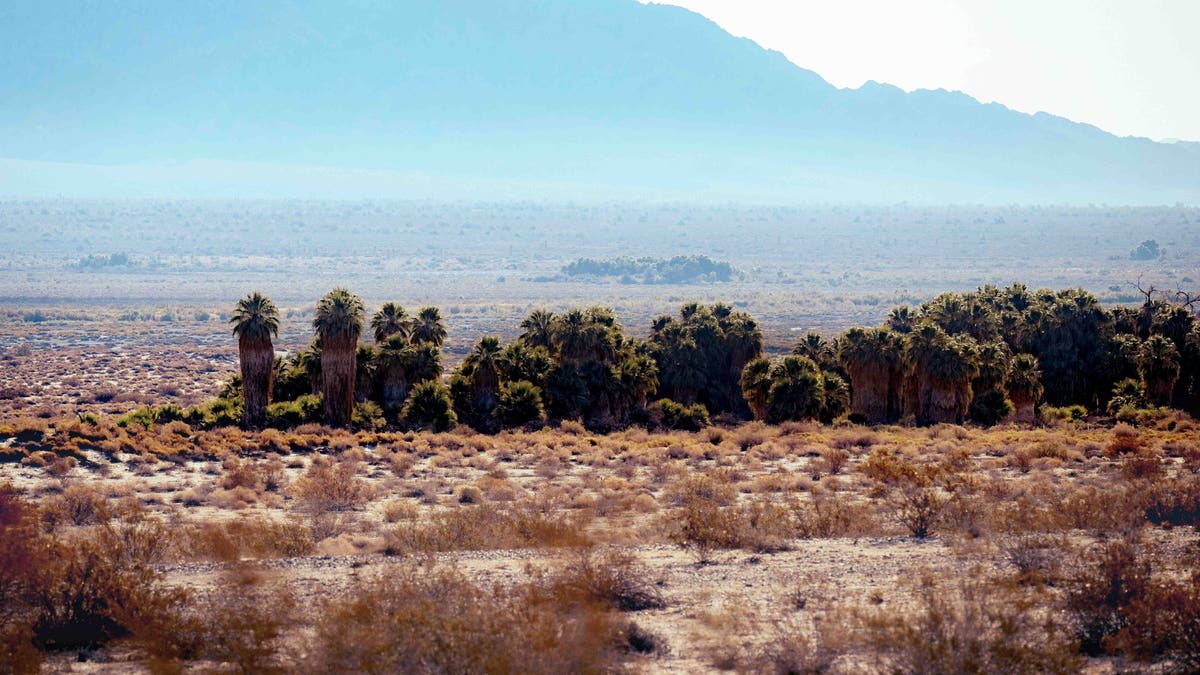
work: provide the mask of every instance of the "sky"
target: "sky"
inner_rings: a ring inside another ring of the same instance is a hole
[[[906,90],[943,88],[962,91],[984,102],[998,102],[1022,112],[1047,112],[1094,125],[1117,135],[1200,141],[1200,0],[655,0],[696,10],[736,36],[749,38],[766,48],[780,51],[797,65],[815,71],[835,86],[856,88],[869,80],[889,83]]]

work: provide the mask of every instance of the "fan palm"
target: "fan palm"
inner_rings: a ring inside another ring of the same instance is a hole
[[[1037,358],[1030,354],[1018,354],[1012,361],[1005,384],[1010,399],[1014,406],[1014,422],[1031,423],[1035,420],[1035,407],[1042,393],[1042,387],[1040,381],[1041,375]]]
[[[356,347],[363,330],[364,305],[361,299],[344,288],[335,288],[320,300],[317,306],[313,324],[321,344],[322,387],[324,395],[324,415],[327,425],[343,427],[349,425],[353,411],[356,376]]]
[[[411,320],[404,308],[396,303],[387,301],[372,317],[370,323],[375,343],[382,343],[394,334],[401,334],[407,339],[411,329]]]
[[[1160,335],[1153,335],[1142,344],[1138,354],[1138,369],[1145,387],[1147,399],[1152,403],[1159,405],[1166,405],[1170,403],[1172,393],[1180,372],[1180,361],[1178,349],[1172,341]]]
[[[447,336],[447,332],[438,308],[430,306],[421,309],[413,323],[410,338],[413,343],[428,342],[440,347],[444,342]]]
[[[877,329],[853,328],[844,334],[840,341],[838,354],[839,360],[850,379],[851,395],[851,411],[861,416],[871,423],[894,422],[899,416],[898,402],[899,396],[899,379],[896,375],[902,364],[902,341],[899,335],[886,328]]]
[[[971,400],[971,380],[977,373],[977,346],[973,339],[965,336],[951,338],[938,326],[924,323],[909,335],[907,347],[908,357],[913,366],[916,391],[916,419],[919,424],[949,423],[962,424]]]
[[[785,357],[770,370],[772,383],[768,395],[766,420],[773,424],[782,422],[815,419],[820,416],[825,406],[825,386],[820,371],[814,362],[806,357],[792,355]]]
[[[408,342],[407,338],[402,332],[393,332],[380,346],[378,354],[378,367],[381,403],[386,413],[394,413],[402,407],[408,393],[408,368],[415,350]]]
[[[552,312],[544,309],[536,309],[525,319],[519,324],[523,331],[519,339],[522,343],[536,347],[542,347],[548,350],[552,348],[553,342],[553,331],[555,316]]]
[[[260,426],[271,397],[275,360],[272,339],[278,335],[279,323],[278,310],[270,299],[255,291],[238,302],[229,320],[233,325],[233,334],[238,337],[240,367],[244,408],[243,423],[251,428]]]
[[[470,372],[470,381],[477,411],[489,413],[495,405],[500,386],[500,372],[503,348],[499,337],[493,336],[483,336],[476,344],[465,360],[463,370]]]
[[[751,360],[744,368],[740,380],[740,387],[755,419],[761,420],[766,418],[767,410],[768,396],[771,386],[771,363],[769,359],[762,357]]]

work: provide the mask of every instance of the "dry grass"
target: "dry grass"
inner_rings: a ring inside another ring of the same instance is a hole
[[[513,656],[511,644],[490,643],[453,658],[472,664],[487,650],[534,670],[565,664],[618,663],[645,651],[688,670],[717,666],[761,673],[870,668],[905,671],[915,658],[957,669],[1060,670],[1072,655],[1072,638],[1088,652],[1171,668],[1190,659],[1188,634],[1168,628],[1192,615],[1188,583],[1196,562],[1179,553],[1200,522],[1200,481],[1194,429],[1178,419],[1174,427],[973,428],[948,425],[929,429],[743,425],[695,432],[650,433],[636,428],[598,437],[574,426],[496,435],[363,432],[354,435],[313,424],[285,432],[199,431],[180,424],[117,427],[109,418],[48,418],[4,419],[6,474],[22,486],[25,521],[38,541],[74,551],[101,551],[154,594],[129,596],[171,632],[145,627],[136,614],[111,619],[99,642],[118,641],[161,672],[211,661],[226,669],[297,672],[344,662],[385,669],[407,656],[369,656],[376,639],[417,650],[405,640],[358,635],[346,654],[327,642],[302,659],[286,646],[298,636],[318,634],[326,612],[359,612],[346,604],[303,608],[290,601],[298,579],[221,581],[239,593],[201,592],[162,610],[159,598],[171,595],[149,565],[216,562],[218,570],[277,558],[280,564],[322,554],[398,564],[408,572],[403,593],[427,594],[415,577],[440,574],[403,560],[460,559],[484,551],[507,561],[532,556],[549,566],[535,572],[516,563],[503,578],[457,570],[479,593],[497,593],[491,611],[549,616],[587,633],[576,621],[593,622],[598,636],[578,636],[591,656],[560,643],[541,656]],[[779,584],[775,604],[710,610],[689,576],[720,573],[715,588],[735,595],[756,561],[807,559],[807,551],[833,547],[849,567],[877,546],[955,556],[993,582],[986,592],[935,579],[931,588],[882,578],[867,592],[794,595],[780,579],[755,584]],[[1152,542],[1175,553],[1152,554],[1151,582],[1118,604],[1078,594],[1081,569],[1104,569],[1092,547],[1125,540]],[[27,616],[3,623],[8,663],[57,658]],[[464,631],[448,618],[429,614],[422,630]],[[368,603],[372,579],[361,587],[346,579],[346,597]],[[1038,621],[1052,615],[1072,617],[1049,634]],[[385,608],[372,607],[361,615],[391,625]],[[1039,639],[1061,650],[1061,662],[1033,646]],[[683,563],[663,563],[663,553],[633,556],[632,550],[667,551]],[[677,624],[708,626],[697,639]],[[247,601],[277,593],[280,603]],[[638,610],[636,626],[618,615]]]

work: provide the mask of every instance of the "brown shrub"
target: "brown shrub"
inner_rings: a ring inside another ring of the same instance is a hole
[[[820,467],[824,473],[831,475],[835,475],[841,472],[848,462],[850,458],[849,452],[843,449],[834,447],[835,448],[826,448],[821,451],[821,457],[822,461]]]
[[[372,490],[366,482],[356,477],[357,461],[343,461],[335,464],[326,458],[320,457],[313,461],[305,475],[296,481],[292,487],[292,491],[300,508],[312,512],[344,511],[362,506],[372,498]]]
[[[70,485],[59,495],[44,502],[42,510],[43,520],[50,529],[66,524],[79,526],[107,522],[111,516],[106,499],[96,488],[82,485]]]
[[[1188,526],[1200,528],[1200,476],[1192,476],[1152,482],[1138,491],[1138,496],[1144,505],[1144,513],[1147,520],[1155,525]]]
[[[664,608],[666,604],[656,582],[651,578],[651,573],[630,554],[613,551],[597,554],[588,549],[583,549],[578,556],[557,574],[550,577],[547,582],[556,594],[564,598],[570,598],[577,603],[599,603],[617,611],[628,612]]]
[[[1136,451],[1125,454],[1121,462],[1120,470],[1123,477],[1127,480],[1142,480],[1158,478],[1164,473],[1161,454],[1156,450],[1143,448]]]
[[[849,496],[841,492],[825,490],[814,490],[811,494],[811,499],[803,501],[797,500],[793,506],[793,522],[796,535],[803,538],[827,538],[844,536],[853,533],[868,532],[872,529],[872,515],[865,506],[852,502]]]
[[[249,557],[260,558],[292,557],[310,554],[315,548],[314,534],[310,526],[296,521],[277,521],[259,517],[243,517],[222,521],[208,521],[178,529],[175,535],[175,548],[177,555],[185,559],[216,560],[237,560]]]
[[[188,597],[184,592],[162,587],[159,575],[145,565],[152,554],[143,537],[105,527],[94,535],[67,542],[39,534],[33,526],[31,512],[10,489],[0,488],[0,619],[7,639],[18,640],[0,651],[3,667],[26,668],[36,660],[29,644],[47,650],[90,647],[133,634],[147,626],[168,624]]]
[[[552,673],[603,672],[614,670],[618,665],[621,641],[628,639],[611,613],[597,606],[574,604],[532,583],[507,589],[481,589],[453,570],[404,567],[359,584],[342,597],[330,600],[319,614],[312,649],[303,666],[307,672],[354,672],[377,673],[404,672]]]
[[[898,456],[893,450],[876,447],[858,467],[858,471],[870,478],[884,485],[896,485],[915,481],[920,475],[922,470],[911,462]]]
[[[1140,434],[1137,429],[1125,423],[1118,423],[1112,430],[1112,438],[1107,448],[1108,457],[1115,457],[1140,450],[1144,445]]]
[[[469,550],[487,550],[544,547],[569,547],[589,545],[590,541],[584,533],[584,514],[556,514],[532,504],[519,503],[503,510],[492,503],[466,507],[435,513],[428,521],[403,525],[393,529],[386,536],[386,553],[393,555]]]
[[[976,571],[961,575],[955,585],[940,583],[931,575],[922,576],[916,589],[915,606],[912,611],[890,608],[872,613],[866,617],[864,639],[883,663],[885,671],[913,673],[1077,673],[1081,665],[1067,630],[1038,609],[1045,600],[1036,589],[1023,589],[990,579]]]

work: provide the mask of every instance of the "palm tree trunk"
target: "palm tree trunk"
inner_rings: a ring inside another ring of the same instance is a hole
[[[252,338],[243,336],[239,338],[239,357],[243,388],[243,405],[244,409],[243,422],[247,428],[256,428],[262,425],[265,415],[265,410],[270,401],[273,383],[274,355],[273,345],[269,338]]]
[[[391,365],[384,369],[381,386],[381,398],[384,409],[388,411],[400,410],[407,396],[407,383],[403,366],[399,365]]]
[[[350,423],[353,411],[356,376],[356,345],[354,340],[344,339],[336,339],[322,345],[321,364],[321,378],[324,397],[324,416],[326,424],[336,427],[347,427]]]
[[[1035,422],[1035,400],[1032,398],[1025,398],[1017,396],[1010,396],[1014,406],[1014,411],[1011,417],[1011,422],[1026,424],[1031,424]]]
[[[860,367],[856,368],[848,368],[852,387],[851,412],[861,415],[870,423],[881,423],[889,421],[889,391],[890,387],[889,374],[886,367]]]

